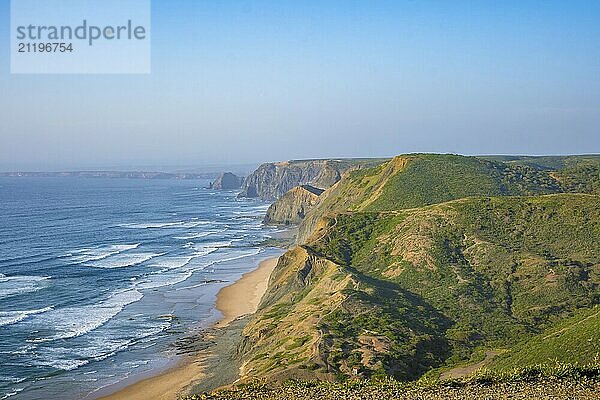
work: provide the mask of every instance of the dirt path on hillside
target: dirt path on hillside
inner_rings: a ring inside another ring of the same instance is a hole
[[[489,350],[485,352],[485,357],[482,361],[467,366],[461,367],[457,367],[447,371],[441,374],[440,379],[444,380],[462,378],[470,375],[482,368],[491,362],[494,357],[502,353],[502,351],[496,350]]]
[[[577,322],[558,331],[550,334],[544,337],[543,336],[543,340],[549,339],[551,337],[559,335],[564,332],[590,319],[599,315],[600,311],[598,311],[598,312],[583,319]]]

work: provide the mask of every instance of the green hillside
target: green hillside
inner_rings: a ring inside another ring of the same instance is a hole
[[[525,166],[548,171],[553,178],[557,180],[563,191],[568,192],[594,193],[600,194],[600,155],[581,155],[579,156],[544,156],[540,157],[524,156],[498,156],[480,157],[492,161],[498,161],[517,166]]]
[[[491,156],[477,156],[479,158],[491,161],[502,162],[517,165],[526,165],[537,169],[551,171],[556,171],[581,165],[600,164],[600,155],[589,155],[552,156],[507,156],[503,155]]]
[[[600,197],[579,193],[532,197],[473,197],[420,208],[381,212],[364,211],[338,214],[320,221],[309,243],[285,253],[272,277],[267,294],[259,311],[245,329],[243,378],[255,375],[281,379],[292,377],[330,379],[345,377],[375,377],[390,376],[404,380],[416,379],[432,368],[451,366],[469,359],[474,350],[480,348],[505,348],[561,323],[581,308],[594,306],[600,299]],[[376,208],[373,201],[365,209]]]
[[[418,207],[471,196],[494,196],[546,194],[559,192],[560,188],[556,181],[547,173],[527,166],[513,165],[492,162],[473,157],[469,157],[453,155],[417,155],[408,162],[403,170],[388,179],[379,196],[364,209],[368,211],[384,211]]]
[[[322,195],[300,226],[299,243],[305,242],[315,229],[321,217],[349,211],[390,211],[420,207],[473,196],[528,196],[558,193],[600,193],[600,156],[528,157],[499,156],[482,158],[447,154],[413,154],[399,156],[376,167],[348,171],[338,183]]]
[[[546,172],[524,165],[512,165],[500,162],[489,161],[474,157],[455,155],[416,154],[396,157],[392,160],[373,168],[351,171],[328,197],[326,206],[337,211],[354,210],[384,211],[418,207],[471,196],[528,195],[555,193],[560,191],[559,183]],[[324,212],[324,207],[316,213]]]
[[[315,198],[299,228],[298,245],[288,250],[278,261],[258,311],[249,318],[236,351],[241,366],[239,383],[253,383],[232,391],[206,395],[202,398],[486,398],[497,393],[528,395],[522,398],[569,397],[570,393],[594,393],[597,389],[600,316],[600,156],[531,157],[511,156],[470,157],[454,155],[416,154],[399,156],[379,165],[347,170],[336,184]],[[257,379],[274,385],[255,384]]]
[[[600,362],[600,306],[587,308],[577,311],[574,316],[566,319],[556,324],[549,329],[537,335],[530,339],[516,345],[493,360],[489,368],[493,370],[508,370],[539,365],[553,365],[557,360],[568,363],[582,365]]]

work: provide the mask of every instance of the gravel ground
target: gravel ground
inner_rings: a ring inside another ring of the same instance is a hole
[[[260,387],[213,393],[188,397],[187,400],[223,400],[227,399],[236,400],[336,400],[359,400],[408,399],[415,400],[462,399],[600,399],[600,380],[561,380],[553,379],[530,382],[511,382],[487,384],[477,383],[472,383],[459,386],[449,386],[441,385],[430,388],[400,388],[371,386],[353,389],[335,389],[320,387],[282,387],[273,389]]]

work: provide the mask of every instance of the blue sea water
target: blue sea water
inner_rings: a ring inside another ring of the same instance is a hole
[[[93,398],[103,389],[128,377],[142,376],[171,364],[177,351],[175,341],[207,326],[220,316],[214,307],[215,296],[219,289],[255,267],[260,260],[280,254],[280,250],[261,246],[261,242],[277,232],[260,224],[268,205],[254,200],[238,199],[235,191],[212,191],[205,188],[209,181],[195,180],[142,180],[87,178],[0,178],[0,399]]]

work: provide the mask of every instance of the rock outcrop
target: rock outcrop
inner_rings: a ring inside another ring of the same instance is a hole
[[[302,185],[293,188],[281,197],[270,206],[265,216],[264,223],[269,224],[275,224],[290,225],[300,223],[304,218],[306,214],[317,202],[319,197],[325,190],[308,185]]]
[[[230,172],[226,172],[219,175],[219,176],[215,181],[210,184],[210,189],[227,190],[233,190],[240,189],[243,182],[243,178],[236,175]]]
[[[346,159],[342,160],[311,160],[291,161],[263,164],[245,180],[239,197],[259,198],[266,201],[274,201],[296,186],[307,184],[318,188],[327,189],[340,180],[343,173],[351,168],[377,165],[385,161],[377,159]]]

